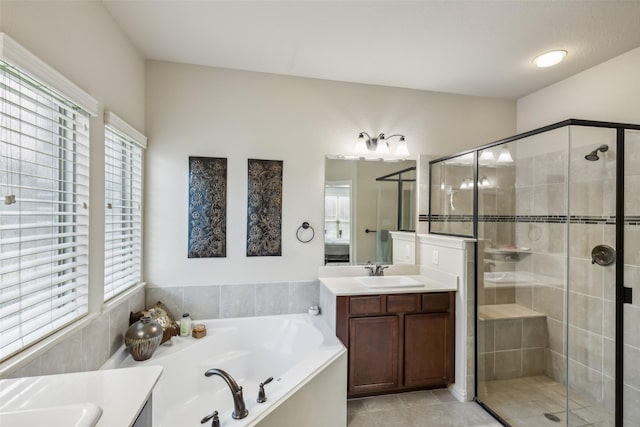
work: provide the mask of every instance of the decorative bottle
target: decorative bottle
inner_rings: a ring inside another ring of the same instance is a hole
[[[184,313],[180,321],[180,336],[182,337],[186,337],[190,335],[191,333],[191,319],[189,313]]]

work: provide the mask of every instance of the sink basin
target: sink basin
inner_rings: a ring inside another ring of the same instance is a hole
[[[368,288],[395,288],[418,287],[424,286],[423,283],[413,278],[405,276],[371,276],[358,278],[356,280]]]
[[[31,427],[45,424],[51,426],[80,427],[92,427],[96,425],[102,413],[102,409],[98,406],[92,403],[79,403],[48,408],[37,408],[4,412],[0,412],[0,425],[4,426],[19,427]]]

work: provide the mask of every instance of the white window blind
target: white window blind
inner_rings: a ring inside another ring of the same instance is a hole
[[[120,122],[116,115],[108,114],[106,118],[107,125],[105,129],[105,274],[104,300],[106,300],[141,282],[142,211],[142,174],[144,142],[122,131],[111,122]]]
[[[8,63],[0,60],[0,360],[5,358],[86,314],[88,310],[88,211],[87,206],[89,190],[89,114],[77,105]]]

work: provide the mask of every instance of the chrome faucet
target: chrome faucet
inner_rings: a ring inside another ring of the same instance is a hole
[[[234,403],[234,410],[232,414],[232,418],[237,419],[244,419],[248,414],[243,396],[242,386],[238,386],[236,381],[228,373],[221,369],[215,368],[205,371],[205,376],[208,377],[215,375],[222,377],[230,388]]]
[[[376,276],[373,264],[371,264],[371,261],[367,261],[367,263],[364,268],[369,270],[368,276]]]
[[[384,276],[384,271],[382,271],[390,266],[388,266],[380,265],[376,265],[375,274],[375,276]]]
[[[385,266],[378,264],[374,266],[370,261],[368,261],[364,268],[369,270],[369,276],[384,276],[384,269],[388,268],[388,266]]]

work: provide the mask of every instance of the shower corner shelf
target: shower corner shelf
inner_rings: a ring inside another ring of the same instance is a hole
[[[518,261],[522,256],[531,254],[531,250],[528,248],[484,248],[485,259],[489,259],[509,261]]]

